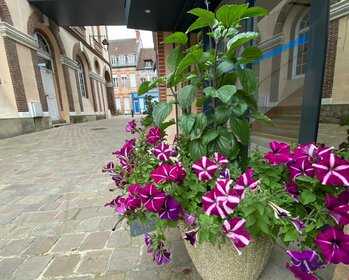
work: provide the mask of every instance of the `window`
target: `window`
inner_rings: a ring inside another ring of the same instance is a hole
[[[126,62],[125,56],[118,56],[118,64],[120,65],[124,65]]]
[[[124,98],[124,111],[129,111],[130,109],[129,98],[125,97],[127,98]]]
[[[115,56],[111,56],[111,64],[115,65],[116,63],[117,65],[117,58]]]
[[[131,73],[130,76],[130,86],[132,87],[136,87],[137,86],[136,83],[136,78],[134,73]]]
[[[115,74],[114,73],[112,77],[113,81],[113,85],[114,87],[118,87],[118,76]]]
[[[296,48],[295,47],[293,62],[293,69],[292,74],[293,78],[301,77],[305,74],[306,68],[307,59],[308,51],[308,47],[309,27],[310,17],[309,10],[307,10],[300,19],[297,24],[295,37],[300,40],[300,42]]]
[[[150,60],[146,60],[145,63],[145,67],[147,68],[151,68],[152,66],[152,61]]]
[[[35,37],[37,42],[39,46],[39,48],[40,50],[49,54],[51,53],[49,46],[47,42],[44,37],[40,34],[39,33],[35,33],[34,37]]]
[[[142,83],[146,81],[146,79],[144,78],[140,78],[140,82]]]
[[[84,70],[81,62],[79,58],[77,58],[78,70],[78,79],[80,94],[83,97],[87,98],[86,91],[85,81],[84,74]]]
[[[127,78],[125,74],[124,73],[121,77],[122,81],[122,87],[127,87]]]
[[[121,105],[120,98],[116,98],[115,100],[116,110],[121,110]]]
[[[134,55],[129,55],[128,58],[128,63],[131,64],[135,64],[135,60],[136,62],[135,57]]]

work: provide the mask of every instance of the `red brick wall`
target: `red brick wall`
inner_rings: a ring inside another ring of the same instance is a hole
[[[164,40],[164,36],[163,32],[157,32],[156,35],[156,44],[157,54],[158,74],[160,76],[165,76],[166,74],[166,69],[165,60],[166,62],[164,45],[160,43]],[[166,86],[161,85],[159,88],[159,97],[161,102],[166,102],[167,100],[167,91]]]

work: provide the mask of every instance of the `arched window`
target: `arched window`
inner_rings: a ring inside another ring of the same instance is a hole
[[[39,33],[35,33],[35,35],[34,36],[39,46],[39,49],[44,52],[48,54],[51,54],[51,51],[48,43],[44,37]]]
[[[306,67],[308,52],[309,29],[309,25],[310,19],[309,9],[308,8],[302,15],[297,23],[295,31],[295,37],[298,42],[298,44],[294,51],[293,67],[293,71],[292,74],[293,78],[303,77],[306,71]]]
[[[79,58],[77,58],[78,70],[78,78],[80,93],[81,96],[87,98],[85,82],[84,74],[84,70],[81,62]]]
[[[48,43],[45,38],[41,34],[36,32],[34,35],[34,36],[39,47],[38,52],[38,63],[37,65],[41,68],[45,68],[52,71],[53,70],[52,65],[51,51]]]

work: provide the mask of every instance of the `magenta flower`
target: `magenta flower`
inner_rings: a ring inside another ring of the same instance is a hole
[[[116,208],[119,201],[121,197],[122,196],[117,196],[116,198],[109,202],[104,205],[106,208],[107,206],[110,207]]]
[[[306,273],[297,267],[295,266],[291,266],[287,263],[285,267],[294,274],[295,277],[300,280],[318,280],[318,278],[310,274]]]
[[[332,147],[319,147],[314,143],[307,143],[309,144],[305,144],[297,146],[294,150],[293,160],[294,159],[296,159],[301,158],[306,159],[310,162],[313,162],[321,159],[325,156],[329,156],[334,148]]]
[[[127,140],[123,147],[118,151],[111,153],[114,155],[119,159],[124,162],[125,165],[130,160],[130,156],[132,155],[135,144],[136,139],[130,139],[132,140]]]
[[[158,159],[162,161],[168,161],[170,157],[171,153],[171,150],[169,146],[163,143],[161,143],[161,144],[154,148],[154,154],[156,157]]]
[[[284,209],[272,202],[268,202],[268,203],[274,211],[274,215],[276,219],[279,219],[285,217],[289,217],[291,216],[290,212],[285,209]]]
[[[290,181],[283,183],[285,184],[285,188],[284,191],[288,193],[295,201],[299,202],[299,198],[300,192],[297,185],[293,182],[291,181]]]
[[[128,209],[127,204],[127,199],[125,198],[120,198],[120,199],[117,205],[116,210],[120,215],[125,215]]]
[[[181,164],[180,163],[176,163],[174,166],[173,164],[170,172],[173,177],[175,182],[180,185],[182,184],[187,174],[185,170]]]
[[[199,161],[195,162],[192,166],[196,175],[199,179],[200,181],[211,180],[213,177],[218,167],[215,163],[211,162],[207,157],[203,156],[204,157],[201,157]]]
[[[230,170],[228,169],[226,169],[222,172],[220,172],[219,176],[219,180],[220,179],[230,180],[231,178],[230,174]]]
[[[315,271],[320,268],[324,268],[325,266],[323,262],[321,260],[318,254],[314,251],[307,250],[301,251],[292,251],[290,250],[286,252],[290,255],[292,263],[298,268],[302,270],[304,272],[308,274],[309,274]]]
[[[217,152],[216,151],[213,155],[215,164],[221,166],[222,168],[226,167],[224,166],[229,163],[228,159]]]
[[[290,152],[290,147],[288,144],[284,143],[279,143],[275,141],[271,141],[269,144],[272,151],[264,155],[264,157],[270,164],[274,165],[278,165],[282,163],[286,163],[292,159]]]
[[[109,162],[109,163],[104,166],[103,165],[102,172],[107,172],[111,173],[115,171],[114,170],[115,166],[113,162]]]
[[[242,252],[238,249],[246,247],[250,242],[250,237],[248,233],[245,229],[244,226],[246,222],[244,219],[238,218],[233,218],[225,221],[223,225],[223,230],[224,234],[228,237],[237,251],[240,256]]]
[[[299,158],[295,160],[288,163],[287,166],[290,173],[290,178],[291,180],[295,180],[297,177],[302,176],[314,177],[315,171],[311,163],[305,158]]]
[[[177,157],[178,155],[178,147],[174,146],[171,148],[171,152],[170,156],[173,157]]]
[[[342,231],[334,227],[329,227],[323,232],[317,235],[315,240],[322,253],[322,254],[328,263],[332,263],[336,264],[340,263],[349,264],[349,236]]]
[[[171,196],[167,196],[163,206],[163,210],[159,213],[160,218],[174,221],[178,221],[179,217],[179,214],[181,210],[181,206],[180,206],[179,202],[172,197]]]
[[[171,253],[167,251],[168,250],[161,248],[163,249],[156,250],[153,255],[153,261],[158,265],[166,264],[170,262]]]
[[[245,189],[248,188],[252,190],[255,190],[260,182],[260,180],[254,179],[252,177],[254,173],[254,170],[252,169],[247,169],[245,173],[240,176],[236,181],[236,185],[234,186],[234,190],[239,196],[239,197],[243,198],[244,196]]]
[[[223,209],[222,204],[218,199],[214,190],[212,190],[210,191],[204,195],[203,195],[201,200],[202,202],[205,214],[210,215],[215,215],[223,219],[227,216],[226,212]]]
[[[189,241],[192,246],[196,247],[196,246],[198,239],[198,231],[199,230],[196,229],[186,232],[185,233],[184,239],[188,241]]]
[[[162,211],[164,203],[166,199],[166,195],[164,192],[160,191],[156,188],[156,186],[151,183],[150,183],[145,186],[145,187],[140,189],[139,192],[141,199],[141,201],[144,205],[148,211],[157,213],[161,211]]]
[[[331,153],[329,156],[324,157],[320,160],[313,164],[315,171],[317,177],[323,185],[332,185],[345,186],[349,186],[349,162],[342,159],[336,155]]]
[[[127,125],[126,128],[126,132],[129,132],[133,134],[136,132],[136,127],[137,125],[135,119],[131,120]]]
[[[186,213],[188,212],[183,211],[182,214],[184,221],[186,224],[193,227],[196,226],[196,222],[197,218],[193,215]]]
[[[162,139],[162,134],[160,130],[160,128],[156,127],[155,128],[151,128],[148,133],[146,137],[147,138],[147,142],[153,145],[154,145]]]
[[[343,226],[349,224],[349,191],[343,191],[339,196],[338,198],[335,197],[329,194],[327,196],[325,202],[326,206],[329,211],[329,214],[334,218],[337,223],[338,224]]]
[[[123,173],[120,173],[116,174],[112,176],[112,180],[114,181],[116,186],[118,187],[122,187],[126,185],[127,183],[128,182],[124,181],[124,177]]]
[[[133,184],[135,185],[130,185],[128,188],[129,193],[134,197],[136,198],[140,197],[139,192],[140,188],[141,190],[141,185],[139,184]]]
[[[299,233],[302,234],[304,229],[306,228],[304,227],[306,227],[304,222],[300,220],[300,218],[298,215],[296,218],[288,217],[285,218],[290,221],[294,226]]]
[[[154,242],[150,236],[149,234],[145,234],[144,236],[144,240],[145,244],[147,247],[147,252],[149,253],[153,253],[153,249],[152,246]]]
[[[176,166],[167,164],[161,164],[160,166],[153,171],[152,170],[151,177],[157,184],[167,182],[175,181],[177,177],[177,170]]]
[[[234,208],[239,204],[240,200],[240,199],[230,187],[230,186],[232,182],[231,180],[217,180],[215,187],[213,190],[215,193],[216,198],[220,203],[221,208],[223,209],[226,215],[232,214],[234,212]]]

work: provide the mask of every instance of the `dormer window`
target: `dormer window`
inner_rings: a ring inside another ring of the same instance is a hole
[[[146,60],[144,61],[145,63],[145,68],[152,68],[152,60]]]

